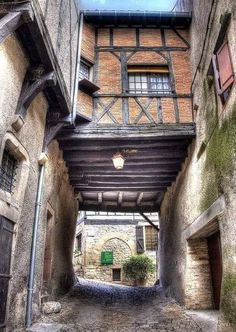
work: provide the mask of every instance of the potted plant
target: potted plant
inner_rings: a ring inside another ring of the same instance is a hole
[[[146,282],[149,275],[155,271],[155,266],[151,259],[147,256],[143,255],[134,255],[129,258],[123,265],[123,272],[127,279],[133,280],[135,286],[144,286]]]

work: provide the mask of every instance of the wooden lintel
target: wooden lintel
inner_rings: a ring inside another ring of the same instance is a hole
[[[158,231],[159,231],[159,229],[146,215],[145,216],[143,212],[139,212],[140,215],[150,224]]]

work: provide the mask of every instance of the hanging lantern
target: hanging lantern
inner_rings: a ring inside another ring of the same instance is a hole
[[[113,155],[112,160],[115,168],[118,169],[123,169],[124,165],[125,158],[123,157],[121,153],[117,152],[117,153]]]

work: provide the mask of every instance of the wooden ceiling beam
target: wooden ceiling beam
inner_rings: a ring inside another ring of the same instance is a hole
[[[111,140],[106,142],[102,141],[93,142],[81,140],[71,140],[67,142],[63,141],[60,141],[61,148],[65,151],[80,151],[89,152],[96,151],[94,152],[103,151],[110,151],[128,149],[156,149],[157,151],[170,148],[170,147],[176,150],[183,150],[188,145],[189,141],[185,139],[177,139],[170,141],[171,140],[153,141],[150,140],[146,141],[141,140],[136,142],[126,142],[115,140]]]
[[[124,168],[126,168],[129,166],[138,166],[138,162],[140,166],[143,170],[146,166],[152,166],[154,167],[159,165],[163,165],[164,168],[167,165],[174,165],[177,167],[183,162],[183,158],[164,158],[166,159],[139,160],[125,160],[125,164]],[[75,166],[87,168],[87,167],[91,166],[95,168],[114,167],[111,159],[110,161],[92,162],[66,161],[68,167],[72,167]]]
[[[102,192],[98,192],[97,197],[98,195],[98,203],[101,204],[102,204],[103,200],[103,193]]]
[[[121,206],[122,204],[123,196],[123,192],[119,192],[118,195],[118,206]]]
[[[181,164],[177,163],[178,164],[169,163],[171,164],[161,164],[163,165],[152,164],[142,165],[144,164],[136,165],[138,164],[132,165],[125,165],[123,170],[121,171],[124,172],[130,171],[133,172],[137,171],[142,174],[144,172],[157,172],[159,171],[163,173],[168,173],[169,171],[173,172],[177,172],[181,169]],[[76,172],[80,173],[93,171],[97,172],[101,172],[105,174],[111,172],[109,171],[114,171],[114,166],[112,165],[105,165],[107,166],[102,165],[98,166],[90,165],[80,165],[74,164],[72,165],[68,165],[70,169],[70,172]],[[117,171],[117,174],[121,172]]]
[[[85,186],[75,185],[74,188],[76,192],[98,192],[105,191],[109,192],[113,191],[117,192],[117,190],[127,192],[140,192],[138,191],[147,192],[153,192],[165,191],[167,187],[168,186],[160,185],[154,186],[156,185],[148,186],[139,186],[133,187],[129,186],[117,187],[118,186],[112,187],[114,186],[108,187],[102,186],[98,187],[90,186]]]

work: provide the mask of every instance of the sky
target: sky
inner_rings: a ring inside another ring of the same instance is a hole
[[[81,6],[83,10],[97,10],[95,9],[102,10],[127,10],[158,11],[171,11],[173,7],[176,2],[176,0],[81,0]]]

